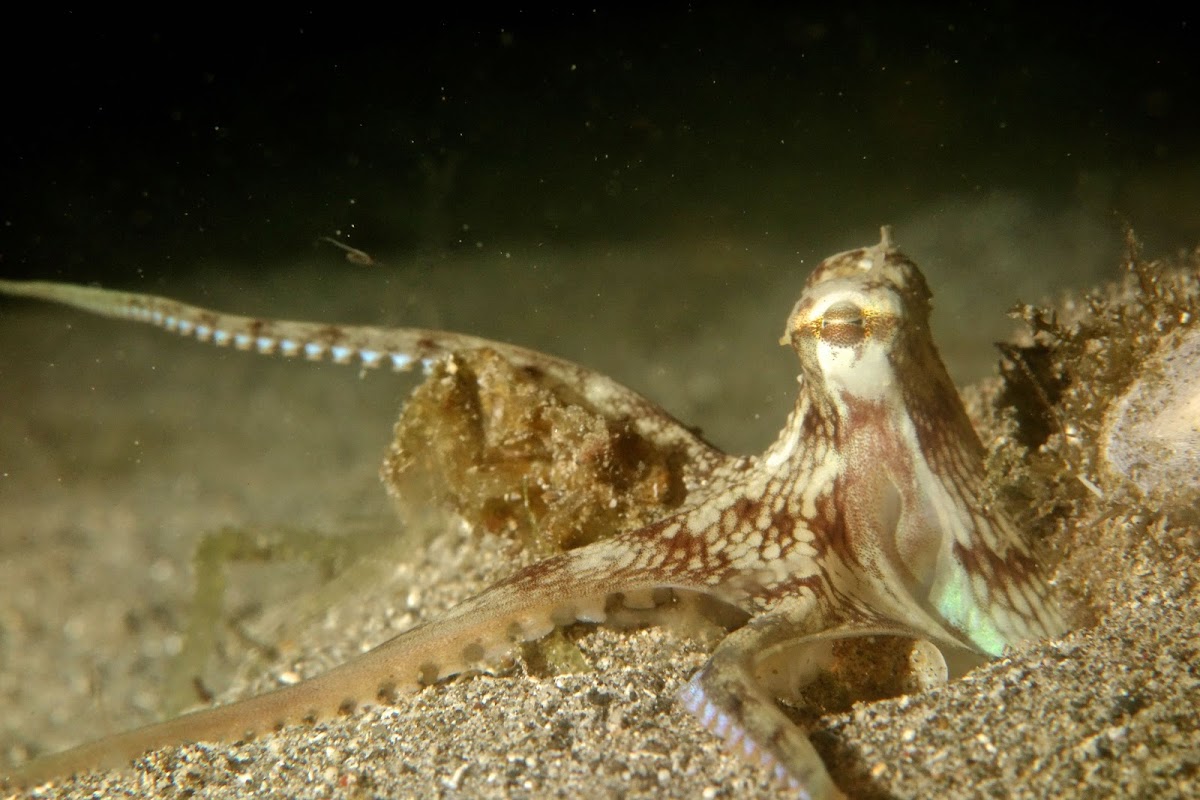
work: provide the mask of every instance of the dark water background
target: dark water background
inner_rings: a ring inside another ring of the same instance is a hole
[[[805,274],[825,254],[872,242],[885,221],[926,270],[937,293],[939,339],[958,379],[987,375],[1008,305],[1114,276],[1122,224],[1131,222],[1157,254],[1200,241],[1200,97],[1195,14],[1141,5],[1116,12],[1001,4],[962,11],[871,3],[810,5],[672,4],[651,10],[613,8],[392,10],[387,21],[349,10],[286,11],[264,21],[217,13],[38,11],[0,33],[9,121],[0,132],[0,271],[7,276],[96,281],[254,312],[348,321],[447,326],[550,349],[615,373],[736,446],[753,446],[773,431],[792,391],[773,341]],[[337,237],[385,262],[379,271],[351,268],[320,236]]]

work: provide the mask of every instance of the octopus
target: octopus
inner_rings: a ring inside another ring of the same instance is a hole
[[[987,491],[982,445],[937,351],[929,326],[931,293],[917,265],[896,247],[886,226],[878,244],[828,257],[810,275],[787,320],[780,343],[794,350],[798,366],[796,403],[776,440],[759,456],[726,455],[650,400],[586,367],[520,347],[444,331],[341,326],[233,316],[158,297],[58,283],[0,281],[0,293],[43,299],[114,317],[143,322],[202,341],[257,352],[405,370],[417,365],[451,378],[463,364],[549,388],[608,425],[626,458],[650,475],[636,489],[656,497],[606,521],[611,534],[565,537],[552,552],[452,609],[319,676],[238,702],[201,710],[30,761],[5,778],[14,787],[90,769],[125,766],[147,751],[190,742],[241,740],[382,703],[494,661],[518,646],[577,622],[602,623],[623,609],[672,608],[663,598],[703,598],[737,617],[678,699],[703,726],[805,799],[843,796],[804,731],[776,701],[780,686],[815,681],[813,665],[827,663],[833,645],[869,636],[929,642],[934,657],[996,658],[1023,641],[1059,636],[1067,630],[1037,562],[1012,520]],[[405,471],[398,444],[389,454],[384,477]],[[609,492],[614,508],[629,488],[617,485]]]

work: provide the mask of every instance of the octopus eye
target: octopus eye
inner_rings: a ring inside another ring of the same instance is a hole
[[[833,346],[848,347],[860,344],[868,335],[866,319],[861,308],[849,302],[842,302],[831,306],[818,321],[820,339]]]

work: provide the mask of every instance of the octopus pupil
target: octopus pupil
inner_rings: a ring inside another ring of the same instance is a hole
[[[828,343],[841,346],[847,346],[860,343],[866,336],[866,330],[864,321],[860,316],[852,319],[823,319],[821,330],[821,338]]]

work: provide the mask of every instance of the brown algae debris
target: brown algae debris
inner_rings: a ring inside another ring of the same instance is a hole
[[[1016,510],[1043,557],[1059,563],[1057,579],[1072,618],[1079,624],[1097,620],[1121,603],[1138,602],[1136,586],[1169,585],[1170,577],[1150,578],[1160,570],[1194,570],[1200,522],[1200,248],[1171,259],[1145,261],[1130,234],[1123,281],[1047,308],[1024,305],[1014,312],[1028,324],[1031,332],[1021,344],[1003,346],[1002,385],[994,394],[989,476],[1002,500]]]
[[[423,507],[449,508],[475,530],[506,536],[541,554],[575,548],[620,531],[639,527],[680,506],[686,496],[683,454],[662,449],[637,433],[628,423],[606,417],[588,405],[585,399],[541,375],[520,368],[490,349],[460,354],[436,364],[430,377],[414,391],[394,428],[394,435],[382,471],[382,479],[404,515]]]

